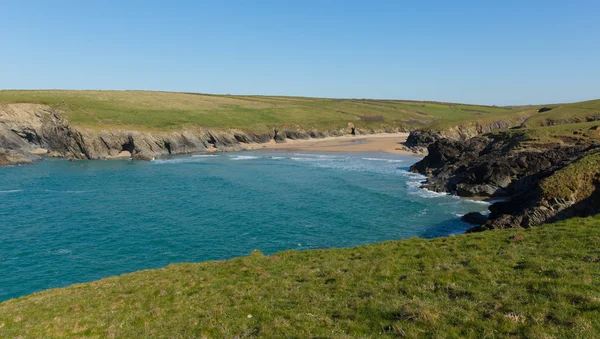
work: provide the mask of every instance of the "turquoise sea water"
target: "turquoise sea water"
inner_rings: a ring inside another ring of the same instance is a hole
[[[0,168],[0,301],[38,291],[135,271],[166,266],[170,263],[224,259],[248,254],[256,248],[267,254],[289,249],[305,250],[317,248],[346,247],[416,236],[431,237],[465,232],[469,226],[459,221],[459,216],[470,211],[486,211],[487,205],[429,192],[418,188],[421,177],[406,171],[418,158],[377,153],[332,154],[244,152],[214,155],[185,156],[148,162],[120,161],[69,161],[50,159],[28,166]]]

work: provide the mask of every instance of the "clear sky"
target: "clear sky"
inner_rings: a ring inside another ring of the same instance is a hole
[[[215,93],[430,100],[504,105],[566,102],[600,98],[600,0],[543,1],[523,0],[433,1],[376,1],[308,1],[257,1],[66,1],[0,0],[0,89],[137,89]]]

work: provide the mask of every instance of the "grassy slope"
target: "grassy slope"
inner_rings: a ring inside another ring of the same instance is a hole
[[[86,91],[44,90],[34,91],[0,90],[0,103],[37,103],[46,104],[59,108],[73,124],[90,128],[105,129],[120,127],[150,130],[174,130],[198,126],[213,128],[237,128],[258,132],[270,130],[273,126],[307,129],[341,129],[351,121],[361,128],[404,127],[441,129],[462,124],[477,122],[484,123],[496,120],[529,116],[525,126],[534,127],[569,122],[583,122],[589,117],[600,117],[600,100],[596,100],[570,104],[549,105],[553,110],[543,113],[536,113],[541,106],[496,107],[434,102],[424,102],[393,100],[333,99],[296,97],[248,96],[213,95],[186,93],[135,91]]]
[[[576,219],[526,230],[501,230],[426,240],[416,238],[348,249],[315,250],[302,252],[288,251],[268,257],[256,252],[248,256],[225,261],[172,265],[163,269],[144,271],[65,288],[46,291],[0,304],[0,337],[28,336],[61,337],[65,336],[128,337],[154,336],[165,337],[299,336],[342,337],[346,336],[483,337],[527,336],[532,337],[597,337],[600,330],[600,220],[599,216],[585,219]]]
[[[274,126],[286,126],[299,128],[336,129],[343,128],[352,120],[358,127],[369,128],[408,126],[419,127],[433,122],[453,124],[467,121],[493,119],[511,116],[523,111],[532,111],[533,107],[511,108],[428,102],[389,100],[328,99],[297,97],[238,96],[136,91],[53,91],[0,91],[0,103],[13,103],[20,102],[48,104],[60,108],[73,124],[95,128],[110,128],[114,126],[169,130],[198,126],[214,128],[238,128],[256,131],[264,131]]]
[[[596,188],[595,181],[600,180],[600,149],[596,149],[588,152],[584,156],[558,171],[543,180],[540,185],[545,197],[552,197],[558,199],[569,200],[573,198],[579,201],[592,195]]]
[[[600,100],[590,100],[592,101],[587,101],[563,105],[550,105],[551,111],[535,114],[532,116],[524,123],[525,127],[529,127],[546,126],[558,124],[563,124],[567,122],[572,123],[581,123],[593,118],[600,121]]]

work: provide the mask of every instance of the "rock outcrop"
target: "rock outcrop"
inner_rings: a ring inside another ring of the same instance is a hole
[[[33,162],[39,159],[39,157],[32,155],[18,153],[12,150],[7,150],[0,147],[0,166],[20,165],[24,164],[28,164]]]
[[[5,104],[0,106],[0,148],[12,151],[21,155],[26,158],[31,159],[29,154],[35,150],[41,148],[51,150],[53,155],[75,158],[85,158],[85,149],[82,147],[78,133],[69,126],[68,122],[63,119],[49,106],[32,104]]]
[[[491,199],[506,199],[507,201],[493,204],[490,208],[491,213],[487,222],[471,231],[498,228],[521,227],[535,226],[569,214],[583,215],[594,209],[590,207],[596,200],[592,198],[598,189],[588,188],[598,181],[592,169],[600,170],[599,156],[592,156],[600,149],[600,145],[593,142],[578,141],[571,144],[554,144],[538,145],[534,148],[525,144],[519,134],[498,133],[493,135],[485,135],[472,138],[465,141],[456,141],[445,139],[439,139],[428,146],[428,155],[422,160],[411,167],[411,171],[426,175],[428,178],[422,187],[439,192],[445,192],[464,197],[481,197]],[[576,187],[588,187],[585,194],[576,193],[563,196],[548,193],[543,187],[556,180],[555,175],[576,165],[586,160],[590,169],[583,172],[588,174],[572,185]],[[600,203],[595,210],[600,212]]]
[[[540,180],[526,189],[520,191],[509,200],[489,206],[491,213],[488,221],[477,227],[470,229],[471,232],[492,229],[522,227],[526,228],[573,217],[585,217],[600,213],[600,146],[583,154],[570,164]]]
[[[479,212],[471,212],[462,216],[461,219],[463,221],[470,224],[479,226],[484,224],[487,221],[488,217]]]
[[[28,155],[38,149],[45,149],[49,151],[48,155],[73,159],[101,159],[117,157],[121,154],[131,154],[132,159],[148,160],[173,154],[184,154],[204,152],[208,150],[227,151],[238,151],[243,149],[246,144],[257,144],[266,143],[272,140],[282,143],[289,139],[301,139],[320,138],[350,134],[368,134],[380,132],[400,132],[400,129],[366,130],[345,126],[337,130],[304,130],[287,128],[258,133],[236,129],[216,130],[201,128],[192,128],[184,131],[168,132],[161,131],[151,132],[134,131],[122,129],[99,130],[73,126],[66,120],[62,118],[59,112],[47,105],[27,104],[1,104],[0,109],[0,148],[12,151],[10,156],[4,156],[6,164],[24,163],[23,159],[35,159]],[[22,159],[17,161],[17,154],[22,155]]]
[[[482,123],[476,122],[471,124],[459,125],[438,130],[415,130],[411,132],[404,145],[406,149],[418,154],[426,154],[428,146],[439,140],[446,139],[452,141],[465,141],[482,134],[501,130],[505,130],[518,125],[525,121],[526,117],[518,117],[512,119],[498,120],[487,123]]]

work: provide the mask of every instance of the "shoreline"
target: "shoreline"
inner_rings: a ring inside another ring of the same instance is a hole
[[[382,152],[394,154],[418,155],[403,148],[403,145],[410,133],[380,133],[365,135],[358,135],[354,136],[350,135],[335,137],[327,137],[319,139],[286,139],[286,143],[277,143],[274,141],[264,144],[242,144],[243,150],[270,150],[293,151],[326,152]]]

